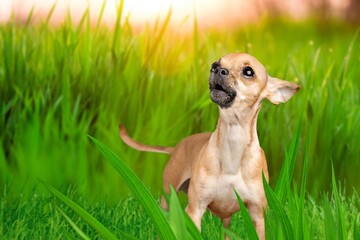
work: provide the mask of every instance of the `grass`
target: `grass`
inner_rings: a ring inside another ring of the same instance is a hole
[[[79,185],[92,196],[113,196],[113,201],[129,193],[113,169],[102,162],[99,153],[89,144],[86,133],[102,140],[118,154],[126,157],[126,162],[150,189],[156,195],[161,187],[161,180],[158,176],[166,163],[167,155],[141,153],[130,149],[119,140],[117,129],[119,122],[123,123],[134,138],[149,144],[173,146],[182,138],[193,133],[213,130],[218,116],[217,107],[209,99],[207,78],[210,64],[226,53],[236,51],[248,52],[258,58],[266,67],[270,75],[300,83],[303,89],[289,102],[277,107],[265,102],[259,116],[258,131],[261,144],[267,155],[272,185],[277,180],[284,155],[283,142],[287,142],[300,117],[306,130],[310,126],[309,147],[309,191],[313,193],[330,190],[331,174],[331,160],[338,179],[347,183],[343,186],[349,194],[354,188],[359,191],[356,175],[360,165],[359,139],[353,135],[360,130],[359,92],[360,84],[357,80],[360,75],[358,54],[360,47],[356,29],[343,23],[334,23],[324,26],[313,20],[297,23],[280,20],[270,20],[225,32],[213,29],[201,34],[194,25],[194,32],[184,36],[168,27],[171,11],[166,19],[158,21],[156,26],[146,28],[143,32],[134,33],[126,20],[119,21],[114,30],[109,30],[101,25],[101,18],[95,28],[90,27],[88,12],[85,12],[81,23],[76,27],[67,22],[59,28],[51,28],[45,23],[38,25],[20,25],[13,23],[0,26],[0,96],[0,188],[9,185],[9,194],[18,195],[32,190],[39,178],[66,191],[71,184]],[[304,134],[300,141],[299,159],[304,159]],[[301,175],[294,171],[294,178],[300,181]]]
[[[60,202],[48,196],[34,194],[31,199],[26,200],[8,201],[7,191],[3,193],[0,210],[1,222],[0,234],[6,239],[38,238],[40,236],[44,238],[59,239],[67,238],[71,239],[79,237],[86,239],[100,238],[109,239],[155,239],[158,235],[162,239],[222,239],[225,231],[232,239],[256,239],[256,234],[244,205],[238,195],[239,203],[243,210],[235,215],[230,226],[231,230],[222,229],[220,220],[207,212],[202,222],[202,235],[197,235],[194,225],[184,212],[173,189],[170,198],[170,211],[166,220],[164,213],[157,204],[149,206],[154,199],[134,173],[124,165],[123,161],[102,143],[92,138],[94,142],[105,157],[115,168],[132,190],[137,199],[130,197],[113,206],[103,202],[89,203],[88,197],[72,190],[65,195],[49,185],[44,183],[48,189]],[[347,198],[339,192],[335,179],[334,171],[332,171],[332,196],[322,195],[320,203],[316,203],[302,191],[298,194],[296,190],[290,189],[287,181],[277,184],[287,186],[281,189],[287,189],[286,199],[281,199],[282,194],[274,192],[263,178],[264,185],[269,207],[265,214],[266,233],[267,239],[359,239],[360,231],[359,210],[360,198],[356,193]],[[289,176],[293,170],[287,166],[291,166],[297,159],[293,156],[287,158],[288,163],[281,171],[283,176]],[[305,189],[306,182],[308,157],[306,158],[302,176],[301,189]],[[298,131],[288,152],[296,149],[300,131]]]
[[[73,212],[63,204],[59,202],[54,202],[52,197],[41,195],[34,193],[29,199],[16,201],[7,202],[7,197],[2,196],[1,205],[2,203],[1,214],[0,233],[3,239],[79,239],[79,236],[67,222],[60,212],[56,210],[55,206],[60,207],[91,239],[100,238],[99,234],[81,219],[77,214]],[[75,201],[100,221],[120,239],[123,234],[119,231],[125,232],[137,239],[156,239],[157,234],[156,227],[149,216],[134,197],[129,197],[120,201],[115,205],[110,205],[105,202],[90,202],[85,195],[77,193],[73,191],[68,191],[67,196]],[[336,205],[335,200],[330,196],[323,195],[320,202],[316,203],[311,199],[306,201],[304,212],[304,218],[307,224],[302,235],[314,237],[305,239],[337,239]],[[359,228],[359,208],[360,200],[358,195],[353,195],[347,198],[341,196],[341,203],[344,208],[345,224],[350,239],[356,239],[353,234],[356,227]],[[204,239],[220,239],[221,233],[221,221],[208,212],[205,215],[202,223],[203,231],[202,235]],[[231,228],[238,235],[245,236],[241,234],[245,231],[240,213],[237,213],[232,221]],[[278,230],[278,222],[271,222],[271,226]],[[285,205],[286,212],[291,212],[292,210],[289,205]],[[270,212],[267,217],[271,219]],[[331,213],[330,217],[326,215]],[[6,208],[2,207],[6,204]]]

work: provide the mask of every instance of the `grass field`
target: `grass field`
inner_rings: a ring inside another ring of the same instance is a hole
[[[1,223],[0,233],[3,239],[79,239],[78,235],[70,226],[59,212],[55,208],[54,204],[49,197],[40,196],[34,194],[31,198],[23,202],[13,201],[10,204],[6,202],[6,198],[3,198],[1,204],[6,204],[7,208],[2,208],[1,213],[2,222]],[[131,197],[121,201],[115,205],[109,205],[103,202],[90,203],[86,200],[86,196],[77,194],[70,192],[68,196],[76,200],[76,202],[97,218],[117,236],[121,238],[121,233],[119,229],[130,234],[138,239],[156,239],[157,233],[155,225],[137,201]],[[334,200],[323,198],[321,204],[317,204],[313,201],[308,201],[306,204],[305,218],[307,222],[307,231],[304,235],[310,234],[314,237],[307,239],[337,239],[336,225],[329,225],[327,229],[333,227],[333,231],[325,232],[324,217],[328,212],[325,212],[328,207],[336,209]],[[344,207],[346,222],[349,232],[349,238],[354,239],[354,227],[359,227],[359,220],[358,213],[355,206],[359,206],[359,196],[353,196],[346,199],[342,197],[342,203]],[[202,236],[206,239],[221,239],[221,221],[217,218],[207,212],[202,223],[203,231]],[[81,219],[62,204],[58,204],[74,221],[85,233],[93,239],[100,238],[99,234]],[[231,228],[241,236],[244,231],[243,221],[238,212],[234,217]],[[286,210],[291,210],[287,205]],[[335,215],[334,211],[330,213]]]
[[[224,229],[220,220],[209,213],[205,213],[202,223],[202,232],[200,236],[191,220],[187,218],[182,206],[174,191],[169,198],[170,210],[168,214],[161,210],[158,202],[125,163],[109,149],[99,141],[93,140],[103,155],[122,177],[124,181],[132,190],[137,199],[129,197],[113,205],[102,201],[90,202],[87,195],[79,193],[79,189],[70,189],[66,196],[48,184],[43,183],[54,197],[42,194],[33,193],[31,197],[25,199],[19,198],[15,201],[7,195],[6,188],[2,195],[0,213],[0,234],[3,239],[73,239],[81,237],[83,239],[146,239],[166,239],[223,239],[224,232],[232,239],[257,239],[257,235],[243,203],[239,199],[239,204],[243,210],[233,216],[230,230]],[[296,159],[296,151],[298,147],[299,130],[291,143],[275,189],[271,189],[264,179],[265,191],[269,205],[265,215],[266,239],[360,239],[360,218],[359,211],[360,197],[355,193],[347,197],[339,191],[332,168],[332,195],[322,194],[318,203],[306,193],[307,174],[309,161],[309,148],[307,147],[299,193],[291,188],[292,176]]]
[[[139,237],[154,236],[154,228],[142,212],[126,212],[127,204],[137,210],[137,203],[130,198],[117,205],[115,203],[127,196],[129,190],[117,172],[106,162],[87,136],[88,134],[99,139],[122,158],[155,196],[161,192],[161,173],[168,156],[150,153],[141,153],[128,148],[119,140],[117,126],[121,121],[135,139],[151,144],[173,146],[182,138],[193,133],[213,130],[218,116],[217,107],[210,101],[207,81],[210,64],[226,53],[236,51],[247,52],[258,58],[266,67],[270,75],[300,83],[303,89],[284,105],[274,106],[268,102],[264,103],[258,121],[259,138],[268,160],[271,186],[275,186],[283,163],[285,148],[294,134],[298,123],[303,123],[293,180],[300,185],[305,155],[305,144],[309,145],[308,181],[306,189],[310,194],[306,199],[305,208],[309,234],[315,238],[333,237],[325,231],[339,224],[325,217],[338,211],[335,199],[323,196],[324,192],[333,190],[331,167],[332,162],[336,177],[341,183],[340,201],[344,208],[345,229],[352,233],[359,223],[359,196],[360,187],[357,174],[360,168],[360,139],[357,135],[360,131],[360,56],[360,41],[357,28],[341,22],[320,22],[315,19],[295,23],[284,19],[268,20],[229,31],[213,30],[198,32],[195,22],[193,32],[183,35],[169,28],[167,19],[159,20],[156,25],[135,33],[126,21],[119,22],[113,31],[99,24],[91,28],[86,12],[79,26],[72,26],[69,22],[58,28],[51,28],[46,22],[38,25],[8,23],[0,27],[0,161],[1,218],[0,233],[10,239],[33,234],[49,233],[49,238],[73,238],[75,233],[64,224],[44,193],[40,179],[65,192],[72,186],[76,186],[76,194],[69,194],[116,233],[114,226],[125,229],[135,221],[149,226],[145,233],[134,227],[127,231]],[[204,228],[212,229],[220,223],[208,215]],[[209,231],[205,237],[221,234]],[[286,212],[292,212],[291,206],[285,205]]]

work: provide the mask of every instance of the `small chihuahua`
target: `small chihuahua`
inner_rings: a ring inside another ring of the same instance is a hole
[[[171,184],[177,191],[184,190],[188,195],[188,204],[186,211],[200,231],[202,217],[207,208],[221,219],[225,227],[229,226],[232,215],[240,209],[234,190],[239,194],[248,209],[260,239],[265,239],[264,224],[264,210],[268,207],[262,181],[262,173],[268,178],[267,164],[264,152],[260,146],[256,128],[258,115],[262,101],[266,98],[275,104],[283,103],[289,100],[301,87],[297,84],[271,77],[267,73],[265,67],[255,58],[245,53],[232,53],[226,55],[212,64],[209,79],[210,97],[219,107],[220,115],[215,132],[195,134],[185,138],[174,148],[170,147],[148,146],[137,142],[129,137],[124,127],[119,126],[120,136],[126,144],[140,151],[158,152],[171,154],[171,158],[167,164],[163,173],[163,185],[165,192],[169,193]],[[161,204],[164,209],[169,208],[163,196]]]

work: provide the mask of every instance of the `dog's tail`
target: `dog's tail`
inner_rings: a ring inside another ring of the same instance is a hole
[[[129,146],[140,151],[153,152],[163,153],[170,154],[172,153],[174,149],[173,147],[155,146],[151,146],[140,143],[131,138],[128,134],[124,126],[123,125],[119,125],[119,134],[121,139]]]

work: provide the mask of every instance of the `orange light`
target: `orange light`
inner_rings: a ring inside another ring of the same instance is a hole
[[[286,1],[278,0],[256,0],[252,1],[242,0],[124,0],[123,16],[128,17],[130,24],[137,26],[143,26],[147,23],[154,23],[158,17],[162,18],[172,9],[171,25],[177,29],[180,26],[184,27],[185,25],[192,26],[194,16],[196,18],[200,28],[215,27],[229,27],[260,19],[265,14],[273,14],[268,6],[273,6],[277,11],[295,18],[303,18],[313,11],[312,7],[322,2],[321,0],[314,0],[310,5],[307,1],[297,0],[290,0]],[[38,20],[45,19],[54,3],[56,2],[56,7],[51,19],[50,23],[55,24],[61,23],[69,10],[71,13],[72,19],[76,24],[81,18],[86,9],[90,9],[91,22],[95,23],[99,17],[100,11],[105,0],[78,0],[74,1],[68,0],[0,0],[0,21],[8,21],[13,11],[15,19],[20,22],[25,21],[32,7],[34,6],[34,21]],[[106,4],[103,16],[103,23],[112,26],[116,18],[116,10],[120,0],[106,0]],[[345,10],[348,6],[351,0],[326,0],[333,15],[344,15]]]

